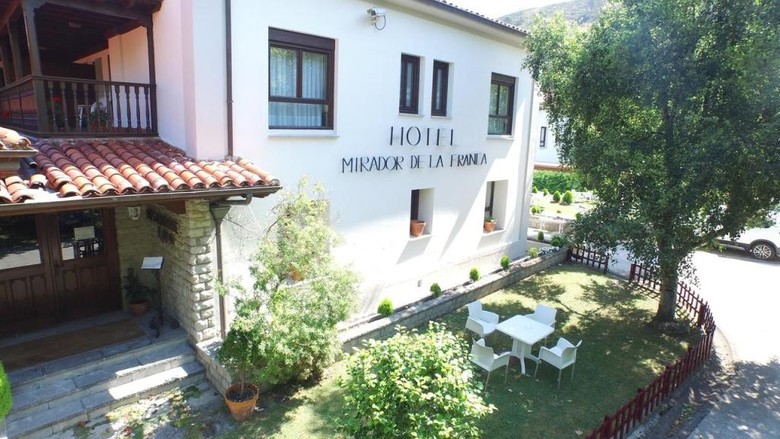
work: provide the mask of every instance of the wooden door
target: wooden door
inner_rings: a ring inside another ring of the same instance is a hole
[[[27,243],[23,253],[24,260],[2,256],[13,251],[11,245],[0,249],[0,336],[23,332],[48,326],[63,321],[96,315],[111,310],[122,309],[118,268],[113,211],[109,209],[44,214],[3,223],[7,230],[0,232],[0,248],[4,234],[22,231]],[[37,236],[37,242],[31,242],[30,236]],[[30,220],[35,227],[31,234]]]

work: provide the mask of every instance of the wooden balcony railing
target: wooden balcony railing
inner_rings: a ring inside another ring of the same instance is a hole
[[[90,137],[113,136],[157,136],[157,128],[155,85],[139,83],[104,81],[42,76],[29,76],[0,89],[0,125],[25,133],[42,137]]]

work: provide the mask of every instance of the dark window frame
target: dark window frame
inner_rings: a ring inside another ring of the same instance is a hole
[[[410,220],[419,220],[419,205],[420,189],[415,189],[411,191]]]
[[[419,94],[420,70],[421,58],[413,55],[401,54],[401,61],[400,91],[399,98],[399,112],[407,114],[419,114]],[[408,65],[412,65],[412,83],[410,84],[406,73]],[[411,84],[411,94],[410,98],[411,102],[406,102],[406,92]]]
[[[269,120],[269,129],[294,129],[317,130],[332,130],[334,126],[334,116],[335,110],[334,99],[335,77],[335,40],[326,38],[273,28],[269,28],[268,77],[268,102],[278,102],[325,105],[326,111],[322,125],[317,127],[305,126],[295,126],[271,125]],[[295,51],[298,74],[296,80],[296,97],[276,96],[271,95],[271,47],[281,48]],[[326,95],[325,99],[302,98],[303,86],[302,62],[304,52],[320,54],[325,55],[327,64],[326,69]]]
[[[489,181],[486,188],[487,192],[485,211],[484,219],[488,217],[495,218],[493,214],[494,207],[495,185],[496,181]]]
[[[547,130],[547,126],[542,126],[541,129],[540,136],[540,140],[539,144],[540,148],[545,148],[546,146]]]
[[[447,116],[448,98],[448,89],[449,63],[444,62],[442,61],[434,60],[433,67],[431,110],[431,115],[436,116]],[[441,103],[441,109],[436,107],[437,97]],[[437,92],[439,88],[439,84],[441,86],[441,96],[438,96]],[[437,81],[440,75],[443,80],[441,84]],[[441,75],[437,74],[441,71]]]
[[[514,100],[515,78],[510,76],[494,73],[493,72],[491,79],[491,85],[497,85],[498,96],[496,98],[496,108],[489,108],[489,119],[506,119],[506,130],[503,132],[490,132],[490,122],[488,125],[488,135],[511,135],[513,127],[514,107]],[[498,113],[498,108],[500,107],[502,86],[508,88],[507,113],[505,116]]]

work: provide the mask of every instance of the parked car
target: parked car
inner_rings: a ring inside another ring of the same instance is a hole
[[[761,260],[769,260],[775,258],[780,252],[780,226],[775,222],[772,226],[764,228],[760,227],[745,230],[739,237],[732,239],[727,236],[716,240],[721,244],[729,247],[741,249],[747,251],[754,257]]]

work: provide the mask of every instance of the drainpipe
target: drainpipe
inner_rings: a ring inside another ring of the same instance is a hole
[[[232,158],[233,156],[233,107],[232,72],[232,23],[231,0],[225,0],[225,34],[226,40],[225,44],[226,56],[226,113],[227,135],[227,155]]]
[[[232,206],[237,205],[241,205],[245,206],[250,204],[252,200],[252,193],[245,195],[244,200],[222,200],[209,205],[210,212],[215,223],[217,270],[217,280],[220,284],[224,284],[222,248],[222,242],[221,225],[223,220],[226,216]],[[226,325],[227,315],[224,295],[219,294],[218,303],[220,319],[220,336],[224,341],[226,334]]]

